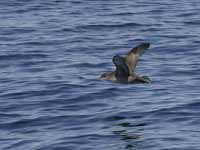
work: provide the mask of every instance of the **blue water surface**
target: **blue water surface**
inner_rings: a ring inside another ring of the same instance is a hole
[[[129,150],[200,150],[200,144],[200,63],[200,3],[196,0],[167,0],[163,1],[157,0],[55,0],[42,1],[38,0],[1,0],[0,5],[0,150],[7,150]],[[151,42],[151,47],[140,60],[137,69],[137,75],[147,75],[153,80],[152,84],[122,84],[99,80],[98,77],[104,72],[114,69],[112,62],[112,56],[116,54],[124,54],[141,42]]]

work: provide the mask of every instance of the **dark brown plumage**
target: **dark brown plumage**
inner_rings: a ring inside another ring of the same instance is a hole
[[[141,83],[149,83],[150,81],[150,80],[144,77],[140,77],[136,75],[135,71],[137,64],[138,61],[140,56],[144,53],[144,51],[150,47],[150,44],[148,43],[143,43],[131,49],[124,58],[118,55],[115,55],[113,58],[113,62],[116,68],[116,70],[111,72],[104,73],[100,78],[102,79],[114,81],[132,83],[132,82]]]

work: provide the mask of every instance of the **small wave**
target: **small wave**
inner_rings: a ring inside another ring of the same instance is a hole
[[[134,15],[136,13],[128,12],[122,12],[118,13],[113,13],[107,15],[109,16],[127,16]]]
[[[200,25],[200,20],[195,20],[191,21],[184,21],[183,23],[187,25]]]
[[[59,63],[61,61],[53,61],[55,60],[51,61],[46,60],[38,61],[32,61],[26,60],[28,61],[25,61],[21,63],[20,62],[20,66],[25,67],[29,67],[43,65],[52,65],[56,63]]]
[[[2,98],[6,98],[10,99],[14,98],[15,99],[21,99],[31,97],[36,97],[45,96],[54,95],[60,91],[58,90],[53,89],[51,90],[35,90],[24,92],[26,91],[22,92],[15,92],[4,94],[1,95]]]
[[[45,54],[11,54],[9,55],[0,55],[0,61],[7,60],[28,60],[36,58],[45,58],[49,56]]]
[[[178,105],[179,106],[174,106],[167,108],[163,108],[149,112],[146,112],[147,115],[152,115],[150,116],[154,118],[165,119],[169,121],[173,121],[174,123],[174,121],[181,122],[179,121],[188,122],[186,121],[191,120],[193,119],[192,115],[193,116],[199,112],[200,105],[200,103],[198,102],[194,102],[194,103]],[[196,112],[197,110],[198,112]]]
[[[67,67],[71,67],[72,68],[77,67],[81,68],[79,67],[84,68],[82,67],[89,68],[93,68],[105,66],[107,63],[101,63],[97,64],[89,63],[79,63],[75,64],[67,65]]]
[[[33,126],[40,126],[45,124],[46,118],[47,117],[39,117],[41,118],[29,119],[19,119],[16,121],[14,121],[7,123],[0,124],[0,127],[4,129],[14,130],[17,129],[22,128],[20,129]]]
[[[0,121],[1,119],[4,120],[4,119],[7,120],[13,118],[18,118],[24,115],[18,114],[14,113],[16,114],[10,113],[2,113],[4,112],[0,113],[0,119],[1,117]]]
[[[9,35],[20,34],[18,33],[22,34],[25,33],[23,34],[28,34],[36,31],[34,28],[30,27],[17,28],[13,27],[13,29],[11,26],[10,28],[6,28],[2,30],[1,34],[4,35],[8,36]]]
[[[182,13],[175,16],[180,17],[185,17],[183,18],[188,17],[194,16],[199,14],[195,12],[182,12]]]
[[[63,28],[58,31],[63,32],[75,32],[77,31],[72,28]]]
[[[75,4],[82,4],[83,2],[79,0],[73,1],[75,0],[71,0],[69,1],[72,5]]]
[[[62,44],[66,41],[62,40],[43,40],[41,41],[29,41],[21,42],[10,44],[5,44],[8,45],[25,45],[40,46],[49,46],[58,44]]]
[[[146,26],[148,25],[137,23],[124,23],[122,24],[106,24],[92,25],[87,25],[77,26],[76,29],[79,30],[85,30],[83,29],[92,30],[107,29],[118,28],[116,29],[122,28],[133,27],[137,27]]]
[[[25,147],[23,146],[29,144],[34,143],[39,141],[37,140],[15,140],[14,144],[11,144],[5,148],[8,149],[14,149],[22,147]]]

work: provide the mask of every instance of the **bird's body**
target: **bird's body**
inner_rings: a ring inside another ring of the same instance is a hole
[[[104,73],[100,78],[106,80],[121,82],[128,83],[149,83],[152,81],[146,76],[137,76],[135,73],[136,66],[140,56],[144,53],[144,50],[150,47],[150,44],[148,43],[143,43],[135,47],[129,51],[127,55],[124,57],[118,56],[120,55],[115,55],[113,58],[113,62],[115,65],[117,70]]]

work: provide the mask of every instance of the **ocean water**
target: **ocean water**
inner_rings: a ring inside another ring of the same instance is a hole
[[[181,0],[177,1],[171,0],[162,1],[158,0],[52,0],[45,1],[34,0],[1,0],[0,5],[0,135],[0,150],[7,150],[139,150],[200,150],[200,144],[200,57],[200,3],[196,0]],[[116,54],[124,54],[132,48],[142,42],[150,42],[151,46],[141,58],[137,67],[137,75],[148,75],[152,80],[152,84],[122,84],[99,80],[98,77],[104,72],[114,69],[111,58]]]

